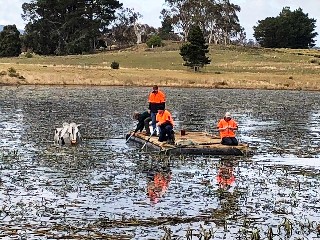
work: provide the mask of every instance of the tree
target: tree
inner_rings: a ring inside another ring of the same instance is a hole
[[[192,22],[191,4],[191,0],[165,0],[166,3],[169,8],[169,10],[163,9],[161,13],[164,17],[168,16],[172,19],[172,23],[176,26],[182,30],[183,39],[186,41],[190,26],[191,26]]]
[[[168,16],[166,16],[161,23],[162,23],[162,27],[159,30],[159,34],[160,38],[165,40],[169,40],[173,32],[172,19]]]
[[[240,12],[241,10],[240,6],[233,4],[228,0],[222,0],[222,2],[218,4],[218,11],[220,16],[218,17],[217,24],[222,31],[223,39],[225,45],[230,43],[231,39],[231,38],[236,37],[238,33],[241,33],[242,28],[239,23],[239,18],[238,20],[237,12]]]
[[[0,33],[0,57],[15,57],[20,55],[21,53],[21,46],[20,33],[17,28],[16,25],[6,25],[8,26],[4,26],[3,30]]]
[[[173,26],[181,30],[183,38],[186,42],[189,30],[192,25],[198,25],[203,32],[203,33],[210,44],[213,39],[215,43],[222,42],[225,44],[231,43],[232,38],[235,38],[239,35],[243,34],[243,29],[240,25],[237,13],[241,10],[240,6],[231,3],[230,0],[165,0],[167,8],[161,11],[164,20],[169,17]]]
[[[65,54],[77,54],[85,52],[91,52],[96,48],[98,41],[102,34],[106,33],[109,25],[115,18],[115,11],[123,5],[116,0],[88,0],[84,1],[66,0],[34,0],[29,3],[24,3],[22,7],[23,11],[22,17],[28,23],[25,29],[25,44],[28,48],[32,48],[34,52],[45,55],[52,54],[60,55]]]
[[[301,8],[291,11],[289,7],[285,7],[280,14],[276,17],[270,17],[263,20],[259,20],[257,26],[254,26],[254,36],[259,44],[264,47],[277,48],[291,48],[296,49],[300,48],[302,49],[309,48],[315,46],[315,42],[314,38],[319,34],[314,32],[316,25],[315,26],[316,20],[308,17],[308,14],[303,13]]]
[[[194,67],[198,67],[198,66],[202,67],[206,64],[208,64],[212,61],[205,55],[209,52],[208,47],[209,46],[205,44],[205,40],[202,32],[199,26],[192,26],[190,30],[187,38],[188,42],[182,46],[180,50],[180,54],[185,62],[184,64],[185,66]]]
[[[162,46],[162,40],[160,36],[156,35],[152,36],[148,39],[146,43],[149,48],[160,47]]]
[[[122,10],[118,12],[117,17],[113,24],[111,29],[108,35],[108,39],[109,39],[114,43],[121,47],[121,46],[125,46],[132,45],[137,43],[146,42],[149,37],[156,34],[157,32],[155,28],[146,24],[142,24],[138,23],[138,19],[142,17],[142,16],[139,12],[135,12],[134,9],[127,8]]]
[[[114,43],[121,47],[121,46],[125,45],[125,46],[134,44],[136,42],[136,38],[135,33],[133,27],[134,20],[132,14],[134,14],[133,9],[125,8],[126,9],[121,9],[117,14],[117,16],[108,35],[108,38]]]

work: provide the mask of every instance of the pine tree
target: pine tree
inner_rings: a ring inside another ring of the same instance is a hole
[[[108,31],[108,27],[116,18],[115,12],[123,5],[117,0],[94,0],[86,1],[64,0],[35,0],[22,5],[23,12],[22,16],[27,23],[25,30],[25,36],[24,41],[25,46],[31,49],[36,53],[44,55],[51,55],[78,54],[92,52],[96,49],[100,37]]]
[[[21,46],[20,33],[17,28],[16,25],[6,25],[8,26],[4,26],[3,31],[0,32],[0,57],[15,57],[20,55],[21,51]]]
[[[210,64],[211,61],[206,55],[209,51],[202,32],[199,26],[192,26],[190,30],[187,38],[188,42],[181,47],[180,50],[180,54],[185,62],[184,65],[193,68],[197,71],[197,67],[202,67],[207,64]]]
[[[172,22],[171,18],[167,16],[162,22],[162,26],[159,30],[159,35],[161,38],[162,39],[166,40],[170,39],[170,35],[171,35],[173,31]]]

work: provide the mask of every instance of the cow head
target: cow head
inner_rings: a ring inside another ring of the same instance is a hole
[[[81,125],[80,124],[70,123],[68,128],[68,132],[71,145],[72,144],[78,144],[80,142],[81,138],[80,131],[79,133],[79,128],[77,128]]]

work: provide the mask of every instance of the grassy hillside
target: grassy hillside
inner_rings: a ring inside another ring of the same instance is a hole
[[[78,84],[101,85],[151,85],[156,83],[160,85],[192,87],[239,88],[289,89],[297,89],[320,90],[320,50],[301,50],[250,48],[231,46],[211,46],[209,55],[212,60],[211,64],[202,69],[200,73],[195,73],[184,66],[179,51],[180,43],[167,43],[165,47],[156,49],[149,49],[142,45],[119,51],[110,51],[89,55],[66,56],[58,57],[50,56],[46,57],[38,56],[27,58],[23,56],[16,58],[0,58],[0,81],[4,84],[18,83],[23,84]],[[10,78],[8,74],[4,74],[10,67],[14,68],[21,79]],[[120,62],[120,70],[109,69],[112,61]]]

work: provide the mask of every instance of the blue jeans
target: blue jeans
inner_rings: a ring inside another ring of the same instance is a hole
[[[152,131],[154,131],[156,128],[156,117],[157,113],[151,112],[151,117],[152,121],[151,125],[153,129]]]

